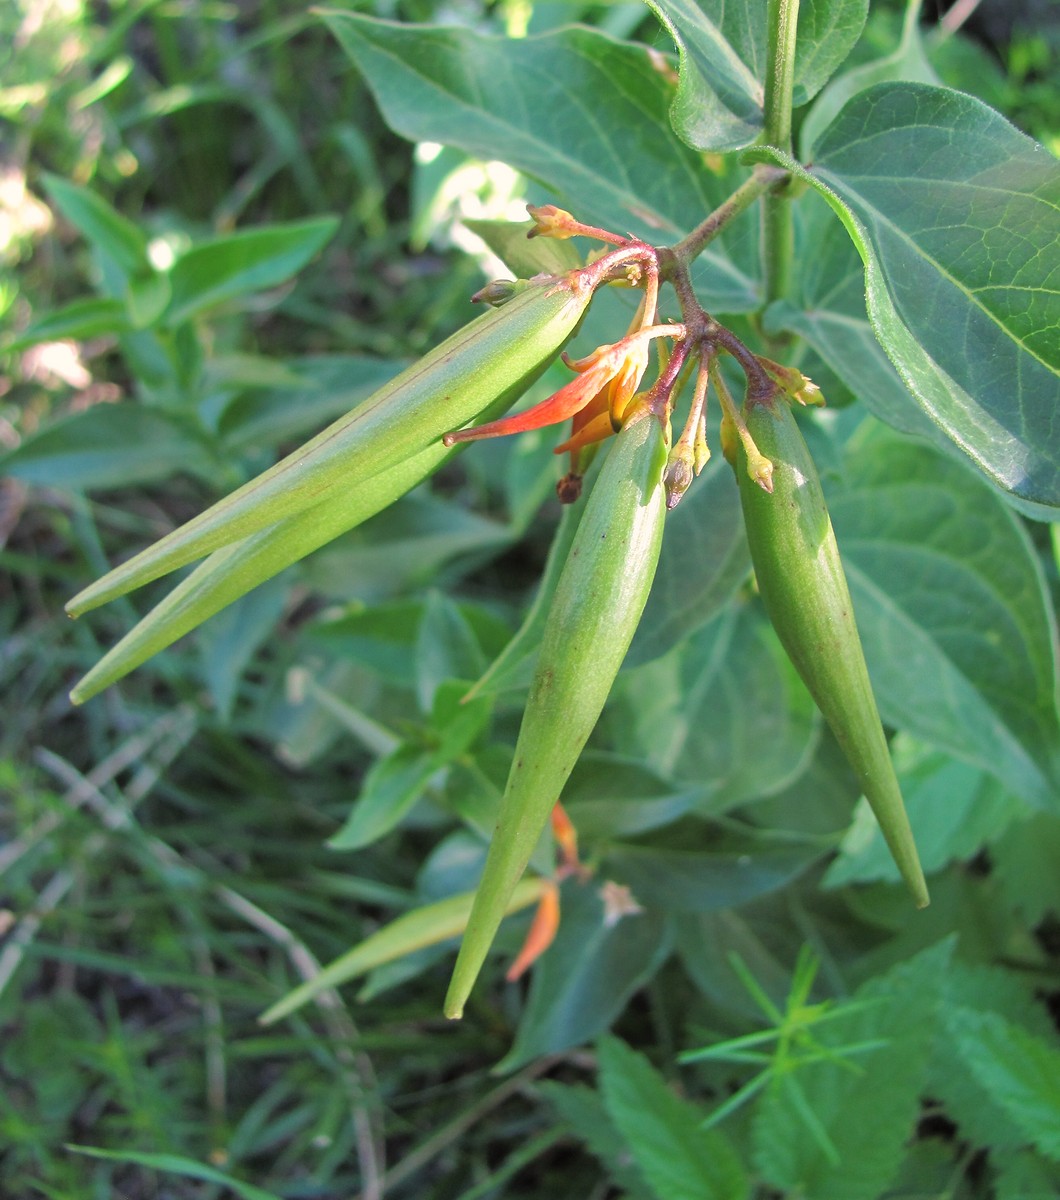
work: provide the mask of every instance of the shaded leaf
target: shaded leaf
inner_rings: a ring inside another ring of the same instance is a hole
[[[730,4],[720,0],[648,0],[649,5],[675,39],[680,57],[679,84],[670,115],[679,136],[696,149],[723,152],[747,147],[761,133],[768,59],[767,5]],[[799,9],[795,57],[793,104],[798,107],[811,99],[848,55],[866,22],[868,0],[811,0]]]
[[[513,1047],[496,1069],[509,1072],[539,1056],[582,1044],[607,1029],[625,1007],[631,995],[653,977],[669,954],[670,945],[661,916],[645,912],[627,915],[608,925],[604,904],[596,887],[570,882],[562,889],[560,926],[554,943],[533,968],[529,993]]]
[[[128,1150],[115,1151],[92,1147],[69,1144],[66,1148],[73,1152],[94,1158],[138,1165],[149,1169],[216,1184],[223,1186],[245,1200],[281,1200],[276,1194],[241,1181],[217,1169],[179,1155],[145,1153]]]
[[[997,1014],[962,1008],[949,1014],[947,1022],[972,1073],[994,1102],[998,1104],[1040,1151],[1056,1161],[1060,1161],[1060,1049]]]
[[[600,1087],[608,1114],[625,1138],[631,1154],[659,1200],[740,1200],[748,1194],[749,1184],[739,1160],[727,1138],[715,1130],[702,1130],[703,1110],[676,1095],[645,1058],[615,1038],[605,1038],[599,1043]]]
[[[1026,806],[981,769],[899,738],[892,745],[897,773],[925,874],[939,870],[953,860],[971,858],[984,844],[995,840],[1017,817],[1026,812]],[[824,876],[824,886],[838,887],[845,883],[875,880],[899,881],[900,876],[867,803],[860,803],[852,825],[842,843],[839,856]]]
[[[351,13],[328,11],[322,14],[336,38],[366,79],[389,125],[407,139],[456,146],[481,159],[501,159],[548,187],[583,221],[666,240],[687,231],[722,201],[740,179],[704,171],[699,157],[674,136],[667,114],[671,88],[646,47],[619,42],[595,30],[575,27],[521,40],[492,37],[453,27],[400,25]],[[756,270],[753,248],[744,250],[735,264],[736,238],[723,251],[715,242],[703,255],[704,304],[713,311],[748,311],[757,304],[750,275]]]
[[[216,468],[203,441],[193,432],[189,423],[160,411],[131,403],[99,404],[59,420],[24,440],[15,450],[0,458],[0,471],[35,484],[60,488],[81,489],[124,488],[140,483],[166,478],[180,471],[193,470],[201,474]]]

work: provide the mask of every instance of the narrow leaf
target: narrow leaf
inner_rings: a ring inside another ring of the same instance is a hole
[[[244,1200],[281,1200],[276,1194],[241,1181],[217,1169],[182,1156],[162,1153],[145,1153],[125,1150],[115,1151],[67,1143],[66,1149],[88,1157],[141,1166],[149,1169],[216,1184],[229,1189]]]
[[[246,230],[198,244],[178,259],[171,271],[171,297],[163,318],[171,326],[177,325],[219,304],[283,283],[303,268],[333,236],[338,226],[338,218],[328,216]]]
[[[466,892],[402,915],[323,968],[318,975],[295,989],[268,1009],[258,1020],[266,1026],[288,1015],[326,989],[337,987],[384,963],[392,961],[412,952],[459,935],[466,926],[475,892]],[[540,877],[526,877],[516,886],[505,912],[511,913],[535,903],[539,898],[544,882]]]

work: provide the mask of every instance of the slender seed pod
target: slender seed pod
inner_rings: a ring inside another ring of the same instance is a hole
[[[269,578],[383,510],[439,468],[454,452],[438,443],[377,476],[348,487],[333,485],[321,502],[232,544],[214,551],[131,629],[70,691],[72,703],[84,703]]]
[[[315,505],[338,482],[355,483],[369,479],[430,447],[444,434],[477,419],[501,397],[511,405],[556,356],[575,329],[592,295],[592,278],[576,270],[562,277],[534,281],[502,307],[489,311],[467,325],[343,417],[269,469],[81,592],[66,607],[74,617],[216,550]]]
[[[666,508],[662,477],[667,451],[659,421],[645,410],[625,424],[609,452],[588,501],[552,602],[498,820],[445,1003],[446,1016],[459,1018],[509,900],[576,762],[600,714],[642,614],[657,566]]]
[[[748,473],[746,448],[738,442],[736,472],[755,574],[766,610],[785,649],[843,749],[874,812],[900,872],[919,908],[929,904],[928,892],[871,687],[846,579],[816,469],[788,402],[778,399],[748,404],[746,425],[761,454],[773,463],[772,492],[766,492]]]

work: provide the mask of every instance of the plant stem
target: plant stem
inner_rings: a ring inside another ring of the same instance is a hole
[[[782,169],[760,163],[746,181],[687,236],[668,250],[667,254],[684,268],[695,259],[724,226],[742,213],[758,198],[787,175]]]
[[[768,0],[768,66],[765,84],[763,143],[790,154],[792,150],[791,118],[795,57],[795,46],[799,0]],[[782,297],[789,292],[794,253],[793,223],[789,198],[781,191],[772,191],[764,197],[762,212],[762,256],[764,280],[764,305]]]

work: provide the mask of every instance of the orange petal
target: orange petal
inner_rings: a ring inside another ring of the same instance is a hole
[[[506,979],[510,982],[517,980],[548,948],[554,939],[559,926],[560,916],[559,891],[555,883],[547,882],[542,892],[538,907],[521,950],[506,974]]]

